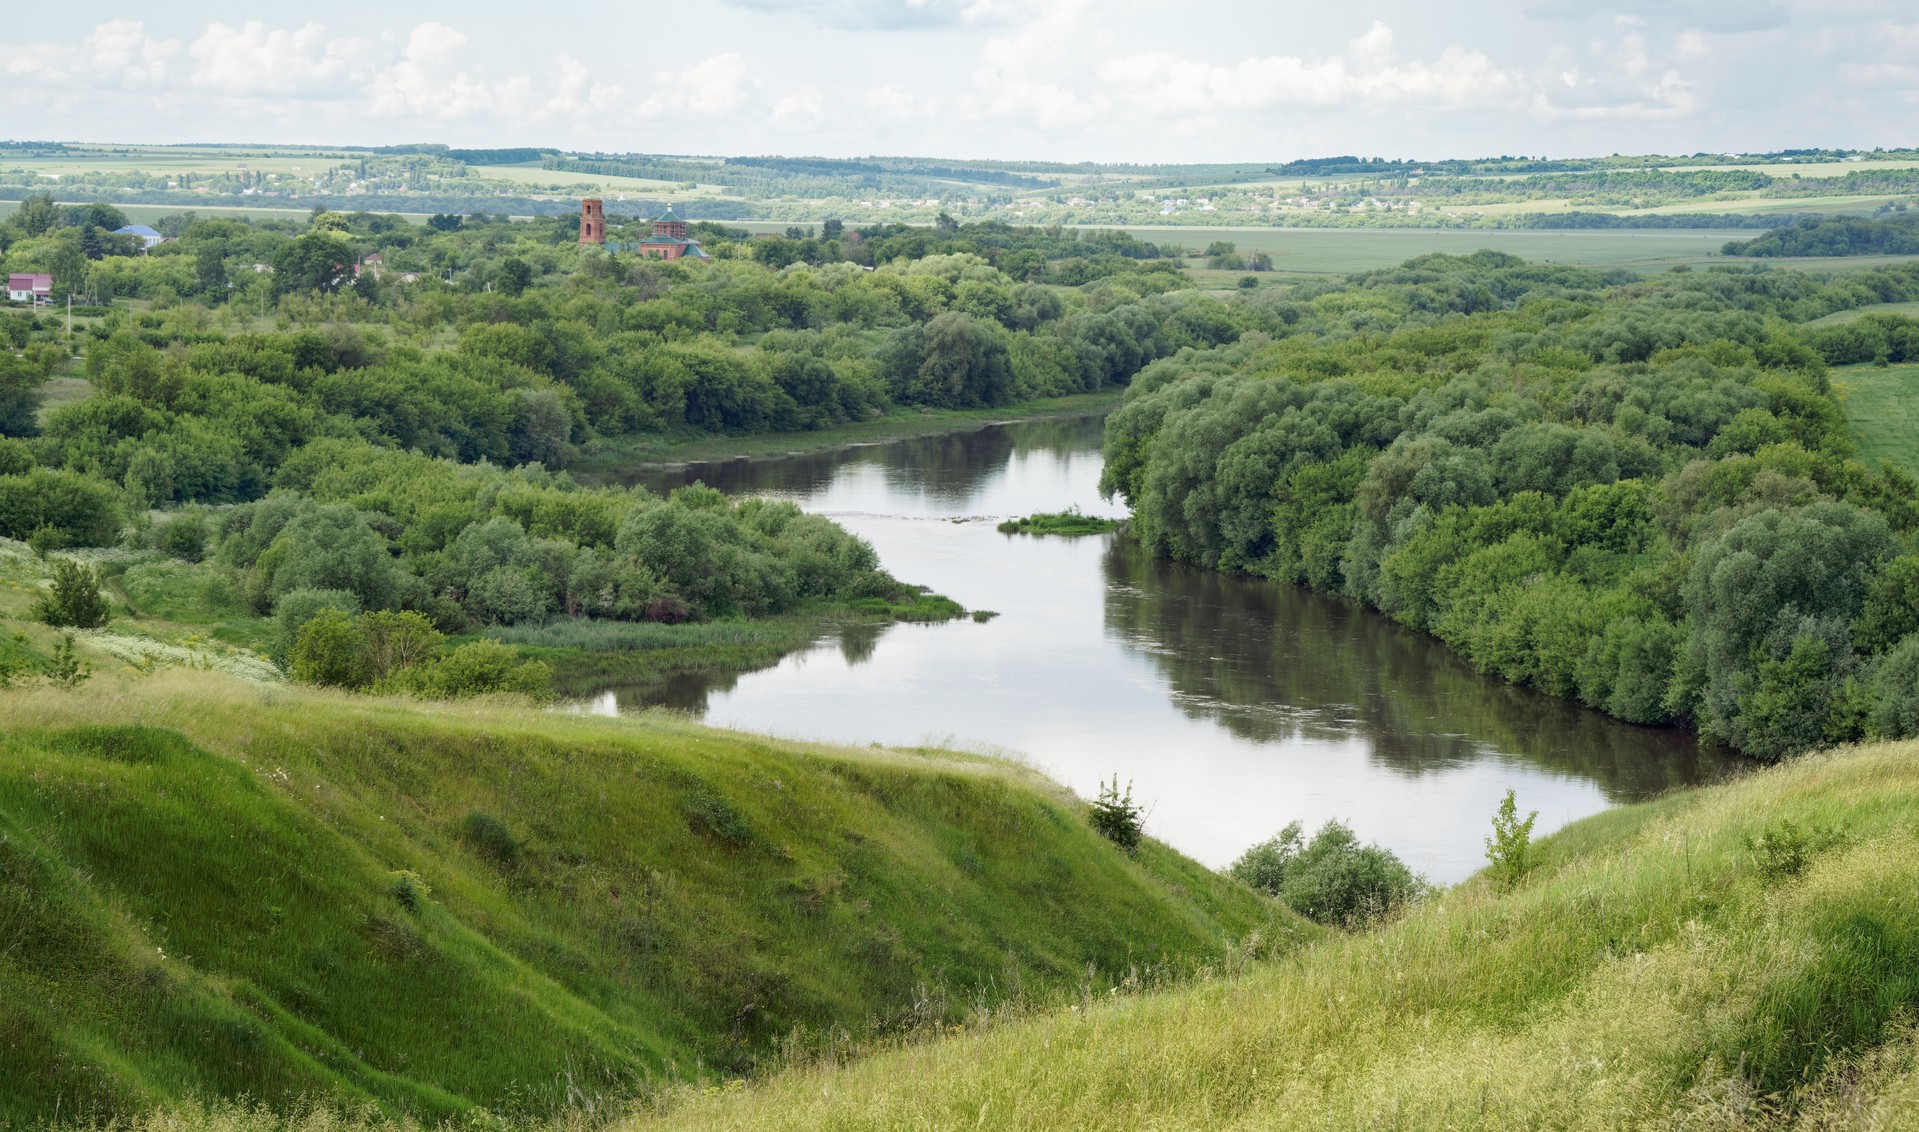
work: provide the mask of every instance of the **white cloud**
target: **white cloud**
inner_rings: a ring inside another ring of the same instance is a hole
[[[939,100],[918,95],[899,84],[891,84],[866,91],[864,105],[869,117],[880,122],[897,123],[936,116],[940,108]]]
[[[371,78],[376,60],[374,44],[367,40],[329,38],[321,25],[310,23],[298,29],[271,29],[255,20],[236,28],[214,22],[187,50],[196,63],[189,81],[196,87],[239,96],[283,96],[337,98],[365,84]]]
[[[1106,108],[1107,103],[1101,94],[1084,97],[1073,87],[1057,80],[1062,60],[1070,58],[1080,39],[1080,18],[1091,8],[1087,0],[1056,0],[1042,5],[1012,34],[987,39],[972,77],[977,93],[964,104],[972,114],[1016,118],[1045,130],[1086,123]]]
[[[181,47],[177,41],[151,38],[141,21],[117,18],[97,26],[80,44],[39,43],[17,47],[0,47],[0,69],[11,79],[27,80],[26,90],[49,88],[137,89],[161,87],[170,76],[170,63]]]
[[[824,97],[817,85],[805,84],[786,95],[774,105],[771,116],[773,121],[783,123],[818,120],[824,113]]]
[[[1526,7],[1526,14],[1537,18],[1559,20],[1579,20],[1608,15],[1626,15],[1646,23],[1656,23],[1730,33],[1773,29],[1784,25],[1791,19],[1794,5],[1788,0],[1616,0],[1537,0]]]
[[[1118,99],[1170,116],[1209,115],[1232,111],[1259,111],[1282,107],[1315,108],[1417,104],[1423,108],[1505,104],[1512,101],[1521,84],[1520,78],[1495,66],[1484,54],[1452,45],[1431,61],[1398,62],[1394,53],[1392,30],[1376,20],[1368,32],[1351,42],[1346,54],[1312,58],[1293,56],[1252,57],[1230,65],[1217,65],[1179,58],[1162,51],[1111,60],[1099,68],[1099,76]]]
[[[713,56],[675,71],[663,71],[656,74],[653,92],[638,104],[634,112],[643,117],[655,117],[668,114],[679,115],[720,116],[738,109],[746,99],[747,66],[740,54],[729,52]]]
[[[493,113],[498,95],[507,94],[509,87],[489,85],[459,66],[458,56],[469,40],[466,34],[439,22],[426,22],[412,29],[400,59],[381,70],[372,83],[369,113],[380,117],[444,120]]]
[[[1016,4],[1005,0],[726,0],[731,6],[752,11],[802,16],[822,26],[838,29],[884,31],[930,28],[959,24],[991,22],[1007,18]]]

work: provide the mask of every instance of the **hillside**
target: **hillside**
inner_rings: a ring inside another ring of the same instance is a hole
[[[1384,931],[1330,940],[1244,974],[1162,994],[1119,999],[833,1069],[798,1072],[726,1096],[691,1097],[643,1129],[1590,1128],[1919,1128],[1919,1043],[1911,1019],[1919,994],[1919,859],[1912,816],[1919,811],[1919,747],[1901,743],[1809,757],[1729,783],[1611,812],[1575,825],[1544,843],[1536,872],[1509,895],[1494,891],[1482,877],[1443,894]]]
[[[283,1108],[301,1097],[374,1100],[386,1113],[445,1118],[475,1105],[528,1118],[644,1093],[662,1081],[746,1069],[788,1041],[794,1050],[953,1021],[1012,1000],[1047,998],[1092,978],[1102,987],[1136,968],[1151,980],[1215,961],[1229,943],[1259,929],[1271,946],[1308,935],[1248,891],[1153,843],[1130,859],[1089,830],[1079,802],[1027,770],[1001,761],[944,752],[833,749],[730,734],[672,720],[610,721],[494,705],[431,706],[244,683],[174,668],[150,677],[102,673],[76,692],[15,687],[0,698],[0,1123],[134,1111],[184,1098],[246,1097]]]

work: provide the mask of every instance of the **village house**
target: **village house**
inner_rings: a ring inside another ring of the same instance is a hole
[[[9,274],[8,297],[12,302],[29,302],[38,305],[52,301],[53,281],[51,274]]]

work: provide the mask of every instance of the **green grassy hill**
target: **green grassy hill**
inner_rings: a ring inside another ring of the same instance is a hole
[[[1036,999],[1139,969],[1168,975],[1213,961],[1254,930],[1280,945],[1314,933],[1248,891],[1157,844],[1130,859],[1089,830],[1080,803],[1027,769],[952,753],[832,749],[730,734],[664,718],[617,722],[499,706],[436,707],[241,683],[216,674],[171,669],[154,676],[102,675],[73,693],[47,688],[0,690],[0,1124],[131,1112],[188,1098],[246,1097],[281,1108],[314,1096],[433,1120],[476,1105],[529,1118],[749,1067],[786,1042],[799,1048],[957,1021],[999,1003]]]
[[[1443,894],[1383,931],[1336,937],[1240,975],[1037,1018],[836,1068],[798,1071],[731,1093],[688,1097],[639,1129],[1108,1129],[1919,1128],[1919,744],[1902,744],[1813,756],[1732,783],[1615,811],[1578,823],[1544,843],[1536,870],[1511,893],[1496,892],[1483,877]]]

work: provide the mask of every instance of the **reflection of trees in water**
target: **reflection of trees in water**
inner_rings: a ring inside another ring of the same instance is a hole
[[[748,670],[705,669],[672,674],[654,682],[614,689],[616,707],[623,713],[659,708],[686,712],[699,719],[707,713],[712,695],[732,692],[743,675],[775,666],[786,658],[782,657]],[[849,667],[864,664],[874,656],[880,637],[893,627],[892,623],[855,623],[839,627],[834,644]],[[819,647],[817,643],[803,648]]]
[[[686,712],[697,718],[704,716],[709,706],[709,698],[712,694],[730,692],[737,684],[740,673],[706,671],[673,674],[653,683],[615,689],[615,704],[621,713],[641,712],[653,707]]]
[[[1542,767],[1594,780],[1613,801],[1628,801],[1720,775],[1741,764],[1722,752],[1701,748],[1685,733],[1626,725],[1568,702],[1478,675],[1435,641],[1356,605],[1296,587],[1207,571],[1153,558],[1129,539],[1116,538],[1103,558],[1107,585],[1105,618],[1108,629],[1153,658],[1171,683],[1178,704],[1190,717],[1215,720],[1238,736],[1265,743],[1296,737],[1336,741],[1362,736],[1378,761],[1410,776],[1504,753],[1519,756]]]
[[[866,663],[874,656],[880,636],[892,626],[888,624],[855,624],[842,627],[839,632],[839,651],[850,668]]]
[[[732,495],[768,493],[812,494],[825,490],[844,471],[865,467],[878,467],[889,490],[959,505],[973,498],[1014,456],[1037,451],[1063,455],[1099,452],[1104,419],[1095,415],[994,425],[965,432],[900,440],[812,454],[691,464],[675,468],[641,468],[623,479],[661,493],[698,481]]]

